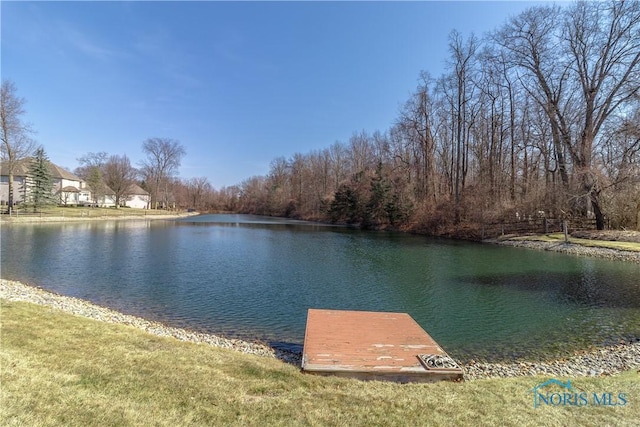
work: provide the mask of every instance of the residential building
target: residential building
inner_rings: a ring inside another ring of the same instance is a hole
[[[50,162],[50,170],[53,182],[53,191],[59,198],[60,205],[75,205],[82,204],[90,200],[90,193],[85,181],[63,168],[55,164]],[[13,175],[13,190],[14,204],[18,204],[24,201],[27,189],[25,185],[31,159],[29,158],[21,160],[15,167]],[[9,189],[9,172],[7,162],[0,162],[0,204],[4,205],[8,204]]]
[[[130,193],[125,203],[125,206],[133,208],[146,209],[150,209],[150,194],[139,186],[135,184],[133,184],[130,189]]]
[[[106,187],[102,196],[95,202],[90,188],[84,180],[50,161],[50,170],[54,186],[53,191],[58,197],[59,204],[63,206],[90,205],[96,204],[101,207],[115,207],[115,194],[113,190]],[[14,204],[18,205],[24,201],[27,189],[25,184],[29,169],[30,159],[24,159],[15,167],[13,180]],[[121,200],[121,206],[133,208],[150,209],[150,194],[136,184],[132,184],[128,195]],[[8,167],[4,161],[0,165],[0,205],[8,205],[9,186]]]

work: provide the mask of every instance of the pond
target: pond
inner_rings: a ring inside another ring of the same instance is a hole
[[[408,312],[447,352],[461,360],[550,357],[593,345],[602,345],[640,336],[640,265],[532,250],[384,232],[369,232],[312,223],[243,215],[204,215],[180,220],[81,222],[3,225],[1,232],[2,277],[34,284],[61,294],[81,298],[128,313],[180,327],[248,339],[261,339],[278,346],[301,348],[308,308]]]

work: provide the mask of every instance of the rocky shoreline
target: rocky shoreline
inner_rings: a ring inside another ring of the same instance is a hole
[[[14,281],[0,280],[0,298],[9,301],[22,301],[50,307],[72,314],[105,322],[128,325],[158,336],[171,337],[184,341],[230,349],[249,354],[275,358],[297,366],[301,364],[301,354],[273,348],[262,343],[233,339],[176,328],[122,313],[75,298],[58,295],[42,289]],[[588,376],[611,375],[630,369],[640,369],[640,341],[636,341],[584,352],[564,359],[545,362],[489,363],[481,363],[472,361],[462,366],[466,380],[542,375],[547,376]]]
[[[595,257],[627,262],[640,263],[640,252],[597,247],[589,247],[574,243],[556,242],[547,242],[531,240],[511,239],[490,239],[483,242],[507,246],[518,247],[556,252],[574,255]]]
[[[128,325],[157,336],[166,337],[172,337],[182,341],[206,344],[216,347],[231,349],[245,353],[278,358],[284,361],[295,360],[295,354],[289,354],[285,351],[275,350],[265,344],[248,342],[243,340],[226,338],[211,334],[207,334],[168,326],[158,322],[151,321],[135,316],[129,315],[76,298],[59,295],[37,287],[27,285],[20,282],[1,279],[0,284],[0,299],[27,302],[50,307],[75,315],[109,323]]]

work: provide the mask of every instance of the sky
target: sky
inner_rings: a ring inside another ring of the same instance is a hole
[[[216,189],[237,184],[252,176],[267,174],[272,159],[324,149],[335,142],[346,143],[355,132],[385,131],[396,121],[400,108],[416,88],[422,70],[436,77],[445,72],[449,34],[454,28],[466,37],[472,33],[481,37],[534,3],[518,1],[486,2],[219,2],[211,1],[189,2],[17,2],[1,1],[1,79],[14,81],[18,95],[26,100],[24,120],[32,124],[38,144],[43,146],[51,161],[72,171],[79,165],[77,159],[91,151],[128,156],[135,167],[143,160],[142,143],[152,137],[177,139],[187,150],[178,175],[182,178],[206,177]]]

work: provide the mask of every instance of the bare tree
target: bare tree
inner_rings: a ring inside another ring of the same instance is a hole
[[[106,187],[104,181],[104,174],[105,166],[110,156],[105,152],[100,152],[96,153],[90,152],[76,160],[80,163],[80,166],[75,169],[75,174],[84,179],[90,188],[93,202],[98,205],[100,199],[106,194]]]
[[[604,185],[603,198],[603,205],[607,207],[608,218],[612,227],[632,227],[640,230],[640,97],[637,98],[636,104],[630,111],[626,111],[609,122],[603,131],[604,137],[599,150],[597,161],[603,165],[603,172],[602,180]]]
[[[108,153],[104,152],[90,152],[76,159],[80,165],[80,166],[75,169],[74,173],[85,180],[87,180],[89,176],[95,168],[102,170],[107,162],[109,158]]]
[[[347,179],[348,162],[347,158],[348,156],[345,145],[338,142],[336,142],[329,147],[329,151],[331,166],[332,190],[334,191],[338,190],[339,186]]]
[[[354,132],[349,141],[347,152],[348,157],[350,161],[351,173],[355,174],[369,170],[375,167],[374,162],[374,148],[372,145],[371,137],[366,131],[362,130],[361,132]]]
[[[606,3],[592,2],[577,2],[569,9],[567,15],[567,29],[566,33],[571,61],[571,68],[579,85],[581,96],[580,108],[583,115],[579,136],[574,144],[568,148],[579,171],[582,189],[589,199],[596,218],[598,229],[604,228],[604,216],[601,209],[600,194],[602,188],[592,162],[595,140],[605,122],[618,109],[640,92],[640,1],[611,1]]]
[[[271,163],[268,179],[269,202],[271,206],[271,211],[276,215],[283,215],[287,216],[286,209],[287,203],[290,199],[290,196],[292,192],[290,188],[291,184],[289,177],[290,170],[288,161],[283,156],[275,158]]]
[[[196,209],[202,209],[207,196],[211,193],[212,189],[211,185],[206,177],[198,177],[196,178],[192,178],[186,182],[186,186],[189,200],[189,206]]]
[[[595,143],[602,128],[613,112],[624,106],[640,89],[640,2],[634,1],[580,2],[573,3],[562,15],[557,7],[535,7],[509,21],[495,39],[509,52],[515,66],[523,71],[523,80],[534,85],[523,85],[544,109],[549,119],[561,177],[568,188],[567,162],[564,158],[565,149],[570,157],[585,200],[589,201],[599,229],[604,228],[604,216],[600,201],[601,186],[593,162]]]
[[[308,187],[308,182],[304,181],[308,176],[308,163],[306,157],[300,153],[295,153],[288,162],[288,166],[290,182],[290,187],[291,191],[290,195],[290,199],[297,202],[298,206],[302,203],[304,190]]]
[[[176,175],[181,164],[182,157],[186,154],[186,150],[180,142],[176,140],[165,138],[150,138],[143,142],[142,150],[148,157],[141,163],[146,185],[152,196],[152,205],[156,210],[158,208],[161,191],[164,205],[168,206],[168,190],[170,178]]]
[[[452,72],[453,107],[452,115],[455,112],[455,118],[452,122],[452,129],[455,129],[455,147],[454,154],[455,160],[451,164],[455,164],[454,171],[454,183],[455,223],[460,222],[460,209],[461,195],[464,188],[469,164],[468,159],[469,145],[467,130],[470,125],[470,117],[469,104],[473,95],[471,87],[471,75],[473,71],[475,57],[478,46],[478,42],[473,33],[465,42],[460,34],[455,30],[450,33],[449,49],[451,54],[450,65]]]
[[[254,176],[243,181],[240,185],[239,193],[237,196],[238,200],[239,210],[244,213],[260,214],[264,214],[268,212],[266,206],[267,200],[265,188],[266,178],[262,176]]]
[[[104,167],[104,179],[105,183],[114,193],[116,208],[120,207],[122,202],[126,201],[129,196],[133,184],[135,184],[137,173],[136,169],[131,166],[129,158],[125,155],[111,155]]]
[[[434,161],[435,149],[432,112],[433,110],[430,92],[431,79],[427,73],[423,72],[420,79],[420,83],[416,91],[406,103],[400,113],[398,124],[398,129],[408,144],[414,165],[416,178],[415,191],[416,199],[422,204],[434,204],[436,200],[434,170]]]
[[[12,81],[3,81],[0,94],[0,137],[1,141],[0,150],[0,154],[8,173],[8,212],[10,213],[13,206],[14,196],[13,182],[15,169],[19,162],[29,156],[34,149],[35,141],[30,137],[34,132],[29,124],[24,122],[22,118],[25,112],[24,108],[25,100],[17,96],[15,85]]]

